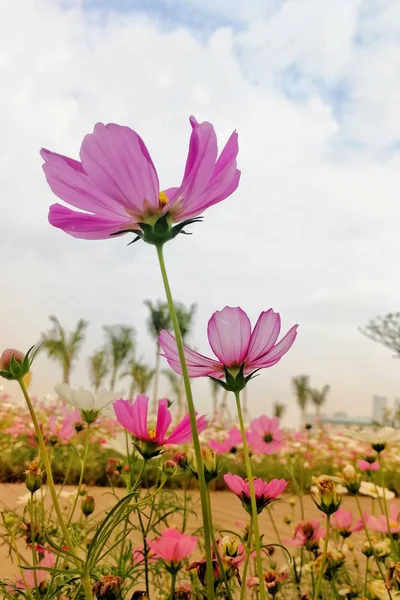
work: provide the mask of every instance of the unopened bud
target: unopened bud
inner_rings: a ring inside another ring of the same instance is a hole
[[[41,488],[42,482],[42,473],[40,469],[36,464],[31,464],[25,473],[26,477],[25,482],[27,489],[33,494]]]
[[[91,515],[94,511],[95,507],[95,502],[94,497],[90,495],[87,495],[82,499],[81,504],[81,508],[84,515],[87,516]]]
[[[97,600],[120,600],[121,596],[121,591],[123,580],[120,576],[107,575],[101,578],[93,587],[93,592]]]
[[[172,476],[176,474],[177,470],[177,463],[173,460],[167,460],[163,463],[162,468],[163,472],[168,476]]]
[[[206,482],[209,483],[210,481],[218,476],[217,459],[217,455],[210,447],[205,447],[201,449],[202,460]],[[196,457],[194,451],[188,453],[187,459],[189,467],[197,479],[198,477],[198,467]]]
[[[286,515],[285,515],[283,519],[283,520],[285,524],[290,525],[292,521],[292,518],[290,516]]]
[[[29,361],[21,351],[14,349],[5,349],[0,357],[0,375],[9,380],[21,380],[29,371],[30,366]]]
[[[313,499],[318,509],[327,515],[330,515],[336,512],[339,508],[342,502],[342,496],[337,493],[336,484],[333,478],[322,474],[321,476],[312,478],[316,490],[313,495]]]

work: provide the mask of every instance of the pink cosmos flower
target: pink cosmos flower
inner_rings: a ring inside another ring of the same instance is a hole
[[[151,550],[155,555],[162,559],[167,563],[179,563],[190,555],[195,549],[197,542],[197,537],[184,534],[173,528],[168,528],[163,531],[161,536],[148,543]]]
[[[248,434],[248,441],[252,449],[261,454],[273,454],[278,452],[283,446],[283,433],[279,426],[279,417],[269,418],[264,415],[252,420],[250,424],[250,430]]]
[[[387,520],[385,515],[381,515],[377,517],[370,515],[367,520],[367,524],[369,528],[375,531],[388,534],[389,532],[388,527]],[[396,505],[392,504],[389,508],[389,528],[391,534],[400,534],[400,525],[399,521],[400,511]]]
[[[192,440],[192,434],[189,415],[185,416],[168,436],[167,433],[172,421],[172,417],[168,407],[168,399],[163,399],[159,400],[157,418],[155,429],[148,427],[148,413],[149,397],[145,395],[139,395],[134,403],[121,399],[113,403],[114,409],[118,422],[138,440],[144,443],[139,449],[144,457],[144,451],[147,457],[156,456],[159,452],[158,448],[166,444],[181,444],[186,443]],[[201,433],[206,427],[208,423],[204,415],[196,419],[198,432]]]
[[[222,441],[214,440],[210,440],[209,443],[210,448],[218,455],[226,453],[235,453],[237,450],[237,446],[242,445],[242,440],[241,433],[239,429],[234,427],[229,430],[226,438]]]
[[[51,552],[44,550],[43,553],[43,558],[40,563],[41,566],[48,567],[54,567],[55,563],[55,555]],[[24,571],[25,576],[26,586],[31,589],[35,587],[35,582],[34,571],[29,569]],[[38,569],[36,571],[36,578],[38,585],[46,581],[51,575],[50,571]],[[25,589],[25,582],[21,580],[16,583],[19,588]]]
[[[253,374],[257,370],[274,366],[290,348],[296,337],[297,325],[293,326],[283,338],[277,343],[281,325],[280,315],[271,309],[261,313],[253,330],[247,314],[239,307],[226,307],[222,310],[214,313],[208,323],[208,337],[210,345],[217,359],[208,358],[189,348],[184,347],[189,376],[193,378],[207,376],[219,379],[230,376],[236,378],[241,370],[244,376]],[[175,338],[168,330],[163,330],[159,337],[159,343],[170,366],[175,372],[181,374],[181,367]]]
[[[235,166],[238,149],[238,135],[233,132],[218,158],[217,139],[213,126],[207,122],[200,123],[192,116],[190,120],[192,131],[185,171],[180,186],[161,190],[156,170],[144,142],[136,132],[125,126],[98,123],[91,134],[84,136],[80,151],[81,162],[45,149],[41,149],[41,155],[45,162],[43,166],[47,181],[54,194],[76,210],[57,204],[50,206],[49,222],[74,237],[89,239],[104,239],[115,233],[123,233],[130,230],[140,230],[139,222],[153,222],[167,213],[170,222],[180,222],[195,218],[209,207],[225,199],[235,191],[239,183],[240,173]]]
[[[371,463],[369,461],[362,459],[361,459],[357,461],[357,467],[361,470],[368,473],[376,472],[380,468],[379,461],[375,461]]]
[[[140,545],[135,548],[134,548],[132,552],[132,556],[133,564],[136,565],[144,564],[145,560],[144,547],[144,545]],[[148,548],[147,555],[147,561],[148,563],[152,563],[156,562],[156,559],[153,552],[149,549]]]
[[[268,483],[259,478],[253,478],[254,484],[257,508],[257,512],[259,513],[268,505],[277,499],[280,494],[284,492],[288,484],[287,480],[281,479],[273,479]],[[239,498],[242,502],[243,507],[251,514],[251,507],[249,483],[239,476],[229,473],[224,475],[224,480],[227,485]]]
[[[73,424],[75,415],[73,414],[65,415],[62,423],[58,423],[56,418],[54,414],[49,416],[48,425],[51,440],[51,443],[55,443],[59,440],[66,441],[72,438],[76,434],[76,430]]]
[[[299,547],[304,547],[311,551],[318,548],[320,539],[324,538],[326,534],[326,529],[323,528],[318,520],[312,520],[310,521],[300,521],[296,526],[293,538],[290,540],[284,540],[284,544]]]
[[[334,529],[338,530],[340,534],[343,538],[347,538],[354,532],[361,531],[363,528],[363,523],[361,519],[357,520],[353,525],[353,516],[352,511],[347,511],[341,507],[331,517],[331,523]]]

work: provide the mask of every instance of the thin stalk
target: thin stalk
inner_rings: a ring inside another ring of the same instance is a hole
[[[37,565],[35,543],[35,515],[34,506],[33,493],[31,493],[30,498],[29,504],[30,518],[31,538],[32,556],[33,573],[35,589],[36,597],[40,599],[39,593],[37,576],[36,567]]]
[[[163,253],[163,245],[156,247],[159,264],[174,331],[176,340],[177,348],[180,360],[190,420],[194,449],[197,465],[203,465],[200,443],[196,423],[196,415],[190,381],[184,351],[181,333],[167,274]],[[199,473],[198,478],[202,512],[206,561],[206,572],[207,594],[208,600],[214,599],[214,583],[211,547],[210,522],[210,516],[208,512],[207,491],[203,468],[199,468]]]
[[[84,476],[86,463],[88,454],[90,437],[90,424],[88,424],[86,430],[84,442],[84,446],[81,461],[81,469],[78,484],[77,490],[72,508],[67,523],[67,527],[69,527],[73,517],[77,504],[80,494]]]
[[[380,476],[380,480],[382,489],[384,513],[386,518],[387,527],[393,553],[397,558],[397,549],[393,537],[391,530],[388,506],[385,490],[386,489],[385,484],[383,465],[383,462],[381,458],[381,454],[378,452],[378,458],[380,469],[379,467]]]
[[[368,574],[369,562],[369,558],[367,555],[366,560],[365,576],[364,585],[364,596],[366,596],[367,592]]]
[[[243,568],[242,575],[242,582],[240,592],[240,600],[244,600],[245,598],[246,586],[247,572],[250,558],[251,554],[251,546],[253,526],[252,525],[252,517],[250,517],[250,520],[248,536],[248,546],[246,549],[246,556]]]
[[[58,522],[61,528],[64,540],[68,548],[69,552],[73,554],[76,558],[76,565],[80,567],[80,562],[73,543],[63,518],[56,491],[51,466],[44,441],[43,437],[37,417],[22,377],[18,382],[28,407],[32,421],[34,426],[35,432],[47,477],[47,483],[52,499]],[[93,598],[89,575],[85,571],[82,575],[82,583],[85,593],[86,600],[92,600]]]
[[[171,571],[171,583],[170,600],[174,600],[175,591],[176,579],[177,575],[177,571],[176,570],[172,570],[174,571]]]
[[[382,567],[375,553],[370,535],[369,534],[368,528],[364,518],[364,516],[361,505],[359,500],[358,495],[354,495],[356,502],[360,515],[366,537],[374,557],[378,569],[383,581],[385,581],[385,576],[383,572]],[[392,600],[392,596],[390,590],[387,589],[390,600]]]
[[[329,537],[330,521],[331,515],[327,514],[327,521],[326,534],[324,542],[323,552],[320,566],[320,570],[315,590],[314,600],[319,600],[320,593],[324,572],[328,547]]]
[[[229,584],[226,573],[220,553],[218,545],[215,536],[213,527],[211,527],[211,538],[213,547],[217,560],[220,571],[224,582],[225,588],[226,598],[232,600],[232,596]],[[210,515],[212,514],[209,488],[207,488],[208,511]]]
[[[249,486],[254,534],[254,538],[256,554],[257,573],[259,580],[259,588],[261,600],[266,600],[266,594],[265,589],[263,569],[258,517],[255,492],[250,457],[241,405],[239,392],[235,392],[236,403],[240,427],[242,438],[243,448],[246,470]]]

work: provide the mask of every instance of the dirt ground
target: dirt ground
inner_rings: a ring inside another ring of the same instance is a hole
[[[238,521],[247,522],[247,514],[242,507],[240,502],[235,495],[229,492],[213,492],[212,498],[213,522],[216,529],[232,529],[236,531],[241,530]],[[289,503],[289,496],[285,496],[283,500],[275,503],[272,507],[272,514],[278,531],[282,539],[287,539],[292,536],[293,526],[286,525],[283,520],[284,516],[292,514],[292,509]],[[18,498],[27,493],[24,484],[0,484],[0,511],[7,509],[15,509],[18,504]],[[96,498],[96,515],[113,506],[115,500],[110,494],[108,488],[90,488],[89,492]],[[8,549],[4,544],[0,549],[0,579],[13,578],[18,572],[16,565],[12,563],[8,555]],[[260,532],[265,534],[265,540],[272,543],[277,542],[277,537],[272,526],[271,521],[265,510],[260,516]],[[315,507],[310,496],[306,496],[304,499],[305,517],[308,520],[322,517]],[[345,509],[350,510],[356,515],[357,509],[353,498],[346,497],[343,505]],[[189,527],[197,528],[200,523],[200,517],[190,517]],[[371,511],[371,500],[363,497],[362,502],[363,510]],[[196,512],[200,515],[198,492],[192,492],[196,502]],[[295,508],[295,519],[300,519],[300,509],[298,503]],[[66,491],[71,491],[75,488],[66,486]],[[400,507],[400,499],[395,499],[396,504]],[[135,542],[140,543],[139,537]],[[120,490],[121,496],[124,490]]]

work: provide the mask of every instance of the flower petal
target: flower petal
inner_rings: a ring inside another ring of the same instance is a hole
[[[262,356],[258,359],[251,362],[251,364],[246,364],[246,369],[251,370],[258,368],[266,368],[272,366],[277,363],[286,352],[290,349],[294,342],[297,336],[297,332],[298,324],[292,327],[280,341],[280,342],[273,347],[268,353]]]
[[[169,437],[165,439],[164,443],[171,444],[180,444],[190,442],[192,439],[192,432],[190,422],[190,418],[188,413],[174,429]],[[205,429],[208,423],[204,415],[197,418],[196,423],[197,430],[199,434]]]
[[[130,219],[123,207],[116,203],[114,199],[109,196],[102,191],[93,183],[85,172],[81,163],[70,158],[50,151],[46,149],[42,149],[40,153],[44,160],[43,169],[48,183],[54,194],[67,203],[76,208],[90,212],[111,219],[121,216],[126,219]]]
[[[168,399],[161,399],[158,404],[158,408],[156,428],[156,441],[160,444],[164,443],[165,436],[168,429],[171,423],[172,419],[170,411],[168,409]]]
[[[213,360],[198,353],[184,345],[184,350],[189,376],[192,378],[204,376],[210,376],[219,378],[223,376],[223,372],[222,365]],[[163,351],[162,356],[166,358],[170,367],[177,373],[182,375],[181,366],[175,338],[169,331],[163,330],[160,334],[159,339],[159,343]]]
[[[246,364],[249,364],[253,361],[268,353],[274,345],[279,335],[281,322],[279,313],[275,313],[272,308],[261,313],[252,332],[246,359]]]
[[[246,356],[251,335],[251,324],[249,319],[245,312],[239,307],[230,307],[226,306],[223,310],[215,312],[208,323],[208,337],[211,348],[222,364],[228,367],[240,365]]]
[[[80,154],[84,169],[97,186],[118,203],[139,215],[145,212],[146,206],[156,210],[159,206],[159,186],[158,177],[153,163],[144,142],[137,133],[128,127],[111,124],[98,123],[95,127],[93,133],[86,135],[82,143]]]
[[[100,216],[77,212],[70,209],[59,204],[54,204],[50,207],[48,219],[51,225],[61,229],[70,235],[76,238],[89,239],[108,239],[111,235],[125,228],[133,228],[132,222],[129,218],[116,220]]]

